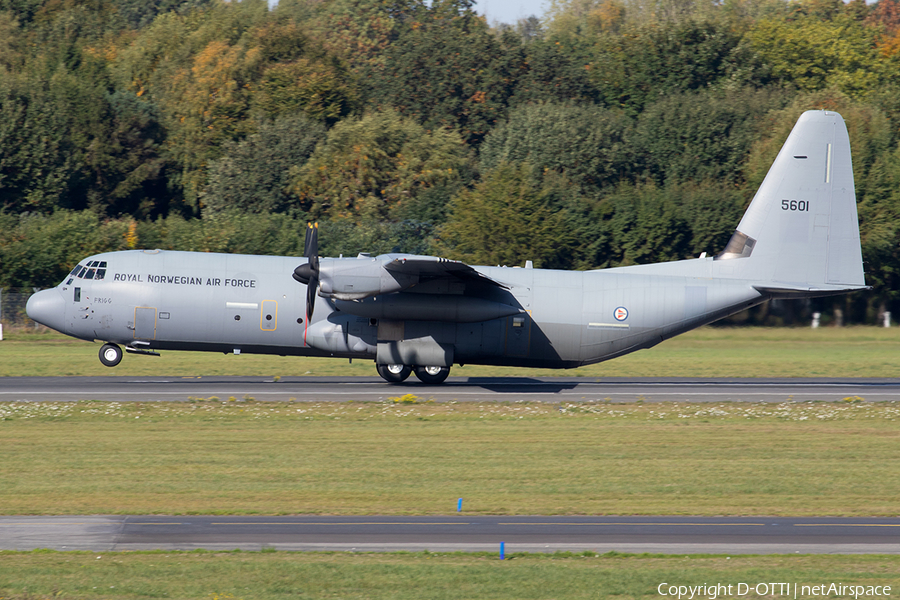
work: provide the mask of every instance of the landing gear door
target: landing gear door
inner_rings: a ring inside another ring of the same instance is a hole
[[[135,318],[134,339],[154,340],[156,336],[156,331],[157,309],[148,307],[135,307]]]

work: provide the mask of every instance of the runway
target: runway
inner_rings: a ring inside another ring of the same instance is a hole
[[[868,401],[900,401],[900,379],[710,379],[688,378],[609,378],[559,377],[529,378],[525,377],[481,378],[450,377],[443,385],[427,385],[411,379],[403,384],[388,384],[376,377],[284,377],[277,382],[265,377],[123,377],[16,377],[0,378],[0,401],[75,401],[80,400],[125,401],[185,401],[192,397],[242,398],[248,396],[261,401],[381,401],[407,393],[437,401],[496,401],[525,400],[539,402],[585,401],[630,402],[688,401],[693,402],[787,402],[816,401],[833,402],[855,397]]]
[[[687,554],[858,553],[900,553],[900,518],[675,517],[671,516],[632,517],[460,516],[429,517],[387,516],[326,517],[314,516],[273,517],[207,516],[122,516],[0,517],[0,550],[51,549],[105,551],[152,550],[261,550],[266,548],[297,551],[498,551],[500,542],[505,542],[506,552],[539,552],[574,551]]]

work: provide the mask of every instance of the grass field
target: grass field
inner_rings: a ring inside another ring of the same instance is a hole
[[[809,586],[836,584],[859,586],[891,586],[893,596],[900,587],[900,556],[720,556],[514,555],[501,562],[496,555],[435,554],[427,553],[406,554],[192,553],[20,553],[0,552],[0,597],[14,599],[189,598],[210,600],[343,598],[390,599],[533,599],[660,598],[657,588],[666,582],[665,591],[671,586],[732,585],[731,597],[754,598],[795,597],[791,594],[757,594],[755,589],[738,597],[738,583],[753,585],[780,582]],[[815,596],[798,594],[798,599]]]
[[[689,403],[643,405],[494,403],[433,405],[424,398],[382,403],[262,403],[209,398],[174,404],[64,403],[0,403],[0,514],[175,514],[437,514],[454,512],[457,497],[465,497],[465,512],[487,514],[899,515],[900,406],[890,403],[696,405]],[[108,553],[0,552],[0,598],[14,600],[61,598],[198,598],[206,600],[336,598],[480,598],[658,598],[658,584],[686,585],[788,582],[800,584],[889,585],[900,590],[900,556],[517,556],[502,562],[494,555],[433,554],[165,553]],[[456,367],[453,375],[549,376],[891,377],[900,371],[900,329],[703,329],[614,361],[572,371]],[[95,357],[99,346],[46,333],[9,332],[0,346],[0,375],[374,375],[371,362],[167,352],[160,358],[128,356],[117,369],[104,369]]]
[[[456,499],[464,496],[466,513],[484,514],[885,515],[900,515],[900,406],[893,403],[692,404],[688,403],[642,405],[507,403],[269,403],[210,401],[177,403],[4,403],[0,410],[0,514],[438,514],[455,512]]]
[[[470,366],[452,368],[452,376],[574,376],[597,377],[623,376],[646,377],[893,377],[900,374],[900,328],[851,327],[839,328],[719,328],[705,327],[666,341],[652,349],[641,351],[607,362],[571,370],[531,369]],[[267,356],[243,354],[239,356],[190,352],[163,352],[160,357],[126,355],[122,363],[113,369],[102,366],[97,357],[100,345],[73,339],[51,332],[34,333],[28,329],[4,333],[5,340],[0,343],[0,376],[84,375],[171,376],[256,375],[303,376],[355,375],[376,376],[372,361],[356,361],[352,364],[340,359]]]

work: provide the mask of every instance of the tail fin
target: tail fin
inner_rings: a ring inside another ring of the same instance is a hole
[[[736,259],[733,264],[739,277],[760,281],[758,288],[773,292],[794,290],[813,294],[865,288],[849,138],[844,121],[839,114],[829,111],[807,111],[799,118],[723,253],[718,256],[718,260]]]

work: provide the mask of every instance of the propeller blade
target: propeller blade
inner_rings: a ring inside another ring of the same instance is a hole
[[[306,264],[298,266],[292,275],[295,280],[308,286],[307,287],[306,310],[306,317],[304,331],[304,345],[306,345],[306,340],[309,324],[313,315],[315,303],[319,282],[318,233],[318,224],[308,223],[304,245],[304,255],[309,260]]]
[[[308,258],[318,255],[318,244],[317,239],[318,235],[318,224],[308,223],[305,240],[304,251],[304,256]]]
[[[316,276],[313,280],[312,278],[307,285],[307,293],[306,316],[307,324],[311,319],[314,311],[315,301],[318,285],[318,279]]]

